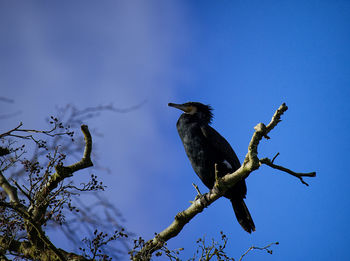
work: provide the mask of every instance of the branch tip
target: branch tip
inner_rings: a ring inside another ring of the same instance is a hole
[[[280,155],[279,151],[273,158],[271,161],[272,164],[276,158]]]
[[[202,196],[202,195],[200,191],[198,186],[194,183],[192,183],[193,187],[196,189],[198,196]]]
[[[260,164],[264,164],[272,168],[277,169],[281,171],[285,172],[297,178],[301,181],[301,183],[307,186],[309,186],[309,184],[304,181],[303,178],[304,177],[314,177],[316,176],[316,172],[302,173],[298,173],[291,170],[282,166],[274,164],[273,162],[279,154],[278,152],[272,160],[271,160],[268,158],[264,158],[260,160]]]

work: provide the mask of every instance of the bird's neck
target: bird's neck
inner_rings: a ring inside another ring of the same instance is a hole
[[[179,121],[183,121],[185,123],[197,123],[205,125],[209,125],[211,120],[208,116],[202,113],[197,113],[192,115],[187,113],[184,113],[180,116]]]

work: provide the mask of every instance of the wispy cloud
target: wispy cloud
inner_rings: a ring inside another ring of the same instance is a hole
[[[0,66],[5,69],[0,72],[0,81],[3,97],[15,100],[15,106],[20,106],[23,111],[17,118],[32,126],[42,125],[42,120],[54,111],[55,105],[73,103],[81,108],[113,102],[115,107],[124,108],[148,100],[141,108],[126,114],[110,113],[104,114],[94,122],[104,137],[98,141],[98,152],[103,163],[112,170],[112,175],[103,178],[109,186],[110,198],[124,213],[130,227],[140,233],[144,231],[155,232],[154,212],[149,211],[150,205],[141,200],[147,195],[152,199],[152,185],[145,186],[149,181],[156,182],[161,174],[166,176],[164,169],[172,154],[169,150],[159,122],[164,121],[167,110],[166,104],[175,94],[172,78],[176,71],[175,60],[180,48],[186,44],[187,35],[184,16],[184,8],[180,2],[146,1],[109,1],[102,3],[84,1],[64,2],[66,3],[22,2],[21,4],[9,3],[1,9],[1,38],[6,40],[1,43],[1,55]],[[159,193],[167,194],[167,189],[160,184],[153,184]],[[141,224],[137,213],[143,213],[143,222],[149,222]]]

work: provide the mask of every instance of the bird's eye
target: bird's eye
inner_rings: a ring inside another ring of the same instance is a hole
[[[188,106],[187,109],[187,113],[191,114],[192,115],[196,113],[197,112],[197,108],[194,106]]]

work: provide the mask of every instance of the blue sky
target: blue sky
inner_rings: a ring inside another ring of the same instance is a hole
[[[125,216],[127,227],[147,239],[168,226],[176,213],[186,208],[195,195],[192,182],[205,189],[195,175],[183,150],[175,125],[180,113],[166,106],[168,102],[200,101],[214,106],[214,126],[231,144],[242,162],[255,125],[260,122],[267,123],[280,104],[285,101],[289,108],[282,121],[270,135],[271,140],[263,142],[259,149],[260,157],[271,157],[280,151],[277,163],[298,171],[317,171],[317,178],[307,180],[311,187],[305,186],[289,175],[264,167],[247,178],[248,193],[246,201],[258,230],[250,235],[242,230],[235,219],[229,201],[220,199],[189,223],[178,237],[169,242],[169,248],[185,247],[183,257],[189,257],[196,239],[202,236],[219,238],[219,231],[223,230],[229,237],[228,253],[237,258],[252,245],[263,246],[271,242],[280,241],[272,256],[258,252],[247,255],[246,260],[346,260],[345,250],[350,240],[350,208],[348,151],[350,143],[348,138],[350,85],[350,1],[162,1],[0,1],[0,80],[1,96],[13,99],[15,104],[0,103],[0,112],[22,112],[15,117],[2,121],[0,131],[8,130],[21,121],[29,128],[45,127],[44,118],[55,112],[55,107],[71,103],[81,108],[113,103],[115,107],[124,108],[146,101],[142,108],[126,114],[106,113],[89,123],[90,128],[97,128],[104,137],[96,137],[96,152],[100,158],[100,163],[112,169],[110,174],[103,173],[102,179],[108,186],[106,194]],[[52,240],[60,243],[59,237]]]

